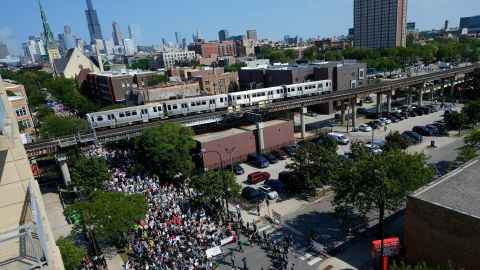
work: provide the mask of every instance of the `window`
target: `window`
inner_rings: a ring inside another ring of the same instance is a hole
[[[355,80],[351,80],[350,83],[350,89],[352,89],[356,88],[356,85],[357,81]]]
[[[158,111],[162,111],[162,106],[158,106]]]
[[[181,104],[181,108],[188,108],[188,105],[186,103],[182,103],[184,104]]]
[[[202,101],[202,105],[206,105],[206,101],[204,101],[206,100]]]
[[[157,107],[153,107],[153,111],[156,112],[157,112]]]
[[[23,116],[27,115],[27,112],[25,107],[20,107],[16,109],[16,113],[17,117]]]
[[[167,110],[171,110],[171,105],[167,105]]]
[[[222,102],[224,102],[224,98],[222,97],[220,97],[220,102],[224,103]]]
[[[175,110],[179,107],[175,104],[173,106],[174,111]]]
[[[191,106],[194,107],[196,106],[196,103],[195,102],[191,102]]]
[[[97,116],[97,121],[103,121],[103,117],[101,116]]]
[[[125,114],[123,113],[119,113],[119,117],[121,118],[125,117]]]
[[[323,84],[321,82],[318,86],[319,90],[321,88],[323,88]]]
[[[137,115],[137,111],[132,111],[132,115],[135,116]]]
[[[358,78],[359,80],[363,80],[365,75],[365,73],[364,75],[365,71],[362,67],[362,69],[359,69],[358,72]]]
[[[240,94],[238,97],[237,95],[237,100],[241,100],[242,98]]]
[[[129,111],[125,112],[125,116],[128,117],[132,116],[131,115],[131,113],[132,112]]]
[[[28,119],[24,119],[24,120],[19,121],[19,125],[21,125],[25,128],[31,128],[31,124],[29,120]]]

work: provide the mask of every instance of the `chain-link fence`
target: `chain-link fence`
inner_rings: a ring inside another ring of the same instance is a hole
[[[46,245],[41,218],[36,198],[33,192],[31,183],[30,185],[25,200],[20,221],[20,226],[4,231],[0,232],[0,269],[29,269],[42,268],[47,264]]]

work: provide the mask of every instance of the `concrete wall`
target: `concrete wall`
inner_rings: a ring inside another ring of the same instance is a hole
[[[448,260],[451,260],[455,269],[463,268],[466,270],[471,270],[478,269],[480,249],[480,218],[471,216],[437,205],[413,197],[409,197],[407,204],[406,211],[405,234],[406,258],[409,263],[425,261],[428,264],[433,266],[440,265],[445,266]]]

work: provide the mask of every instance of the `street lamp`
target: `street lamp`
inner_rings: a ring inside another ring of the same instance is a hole
[[[227,187],[225,179],[224,170],[224,165],[223,160],[220,153],[218,151],[214,150],[205,151],[203,148],[201,151],[202,155],[204,155],[210,153],[216,153],[218,156],[220,161],[221,169],[220,167],[224,188],[224,195],[227,213],[228,217],[230,216],[229,213],[228,201],[227,196]],[[233,149],[232,150],[233,152]]]
[[[235,146],[230,149],[226,148],[225,151],[228,152],[226,153],[230,155],[230,160],[231,172],[234,173],[233,166],[233,151],[235,150]]]

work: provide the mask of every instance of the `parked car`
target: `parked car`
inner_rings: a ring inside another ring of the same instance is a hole
[[[308,112],[304,114],[307,116],[312,117],[316,117],[318,114],[317,113],[312,111],[308,111]]]
[[[349,143],[349,139],[344,135],[340,133],[330,132],[332,133],[328,133],[327,136],[333,139],[334,139],[337,144],[347,145]]]
[[[383,149],[384,145],[385,147],[386,142],[385,140],[379,139],[374,139],[373,141],[373,145],[378,147],[382,149]],[[371,145],[372,143],[370,140],[367,144]]]
[[[247,178],[249,184],[255,184],[269,179],[270,177],[270,173],[266,172],[262,172],[258,171],[256,172],[250,173]]]
[[[274,189],[277,193],[282,193],[286,191],[286,187],[284,183],[279,180],[269,179],[270,180],[266,180],[265,183],[267,185]]]
[[[437,123],[445,125],[445,121],[443,119],[439,119],[433,122],[435,123],[432,124],[437,124]]]
[[[386,122],[382,119],[378,118],[380,119],[377,119],[373,121],[377,126],[381,127],[386,125]]]
[[[429,114],[431,112],[431,108],[426,106],[420,106],[416,108],[422,110],[424,114]]]
[[[282,183],[286,183],[284,182],[288,181],[288,179],[290,176],[290,172],[288,171],[281,171],[279,174],[278,180],[282,182]]]
[[[370,111],[368,109],[364,108],[358,108],[357,110],[357,114],[368,114]]]
[[[404,118],[402,119],[406,119],[410,117],[410,114],[407,112],[401,112],[400,115]]]
[[[412,141],[412,143],[416,144],[422,142],[423,140],[423,136],[413,131],[404,131],[402,134],[404,137]]]
[[[435,122],[431,125],[435,125],[433,126],[437,127],[437,128],[440,133],[446,132],[447,130],[446,125],[443,123],[437,123]]]
[[[383,151],[380,147],[374,144],[373,145],[371,144],[367,144],[365,145],[367,149],[368,149],[370,153],[374,155],[381,154]]]
[[[274,153],[268,153],[263,156],[268,160],[270,164],[274,164],[278,162],[278,159]]]
[[[368,119],[376,119],[380,117],[380,113],[374,112],[369,112],[364,116]]]
[[[258,190],[252,187],[247,187],[243,188],[241,193],[243,198],[252,203],[256,203],[257,204],[263,202],[265,199],[265,195]]]
[[[289,146],[284,146],[286,147],[281,147],[281,150],[288,154],[289,156],[293,156],[297,151],[296,148]]]
[[[393,123],[397,123],[401,120],[400,119],[390,114],[391,115],[388,115],[384,118],[386,118],[392,122]]]
[[[410,110],[408,111],[409,117],[416,117],[418,115],[414,110]]]
[[[421,116],[425,114],[423,110],[419,108],[413,108],[412,110],[419,116]]]
[[[386,125],[387,124],[391,124],[393,122],[391,120],[385,117],[381,118],[379,118],[379,119],[384,121]]]
[[[245,170],[238,164],[234,164],[233,167],[233,172],[237,175],[241,175],[245,173]],[[230,171],[232,170],[232,166],[230,165],[229,165],[225,168]]]
[[[433,131],[428,128],[424,126],[414,126],[412,130],[420,135],[425,136],[433,136],[435,135]]]
[[[283,150],[280,149],[272,151],[272,153],[274,153],[279,160],[286,160],[284,159],[288,158],[288,156]]]
[[[273,200],[273,199],[277,199],[279,195],[278,194],[274,189],[267,185],[263,184],[259,187],[260,192],[264,193],[268,199]]]
[[[437,106],[433,105],[425,105],[430,108],[432,113],[437,112],[438,111]]]
[[[393,112],[388,116],[392,116],[396,118],[400,121],[405,119],[406,115],[407,114],[402,114],[402,112]]]
[[[249,154],[247,160],[248,158],[248,162],[254,166],[260,168],[265,168],[269,166],[269,164],[268,160],[263,157],[263,155],[259,154]]]
[[[370,132],[372,131],[372,127],[370,127],[370,126],[366,124],[363,124],[359,126],[358,129],[363,132]]]
[[[434,134],[434,135],[438,136],[440,133],[439,129],[434,125],[433,124],[429,124],[425,126],[427,128],[431,130]]]

